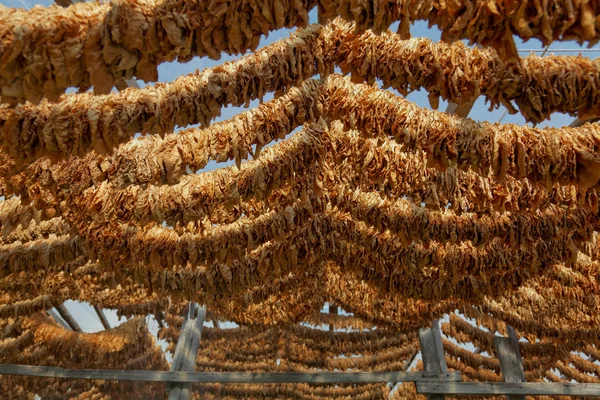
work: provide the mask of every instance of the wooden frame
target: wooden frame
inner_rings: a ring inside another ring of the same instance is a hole
[[[447,366],[441,336],[441,332],[438,320],[434,320],[431,328],[421,328],[419,331],[419,337],[424,367],[425,370],[429,372],[436,372],[438,373],[447,372]],[[432,394],[428,396],[428,400],[442,400],[446,397],[442,395]]]
[[[494,340],[496,351],[499,361],[502,374],[503,382],[516,383],[526,382],[526,380],[521,358],[519,345],[516,333],[511,326],[507,326],[507,329],[509,337],[495,337]],[[525,400],[525,397],[521,395],[509,395],[507,400]]]
[[[194,314],[198,305],[189,305],[192,311],[183,325],[172,365],[172,371],[90,370],[71,370],[54,367],[0,364],[0,375],[16,375],[71,379],[160,382],[170,382],[171,392],[179,391],[184,393],[176,397],[187,398],[191,383],[296,383],[300,382],[321,383],[412,382],[416,382],[419,393],[428,395],[431,400],[443,399],[443,395],[506,395],[511,400],[521,400],[527,395],[600,396],[600,384],[544,383],[526,383],[518,343],[514,330],[508,326],[509,338],[496,337],[494,341],[504,382],[499,383],[477,382],[453,382],[461,379],[460,372],[448,372],[438,322],[434,321],[432,328],[424,328],[419,331],[419,335],[425,372],[335,372],[287,373],[193,372],[206,310],[200,309],[197,319]],[[63,304],[55,307],[60,317],[52,310],[46,311],[65,329],[82,332],[81,328]],[[476,97],[460,104],[449,103],[446,112],[464,117],[468,116]],[[139,88],[135,79],[121,79],[114,83],[117,90],[124,90],[130,87]],[[105,329],[110,329],[110,325],[100,308],[94,305],[94,309]],[[57,0],[57,4],[66,5],[86,0]],[[581,126],[586,120],[578,118],[571,123],[571,127]],[[156,316],[159,326],[163,326],[160,310]],[[332,304],[330,314],[337,314],[338,308]],[[405,363],[405,370],[415,357],[416,353]],[[336,328],[332,323],[328,329],[333,332]],[[214,319],[214,326],[218,327],[218,321]]]
[[[460,372],[368,372],[316,372],[312,373],[280,372],[267,373],[237,372],[186,372],[123,370],[72,370],[55,367],[2,364],[0,368],[0,375],[14,375],[72,379],[97,380],[130,381],[184,383],[326,383],[347,383],[398,382],[415,382],[436,380],[461,381],[461,376]]]
[[[510,399],[519,399],[527,395],[590,396],[600,397],[600,384],[525,382],[517,338],[515,332],[509,327],[509,338],[495,338],[496,349],[498,353],[504,381],[499,383],[481,382],[462,382],[460,371],[447,371],[439,324],[436,319],[430,328],[423,328],[418,331],[425,371],[404,372],[314,372],[310,373],[290,372],[257,373],[247,372],[193,372],[201,334],[201,330],[206,314],[205,308],[192,303],[175,353],[172,371],[108,370],[72,370],[56,367],[4,364],[0,364],[0,375],[13,375],[68,379],[152,382],[166,382],[170,389],[169,398],[188,399],[192,383],[325,383],[368,383],[415,382],[418,393],[427,395],[429,399],[443,399],[445,395],[476,395],[485,396],[506,395]]]
[[[206,309],[204,306],[200,307],[195,303],[189,303],[188,315],[182,327],[176,347],[171,368],[171,372],[193,372],[196,365],[196,361],[202,330],[206,315]],[[191,389],[191,383],[187,382],[182,382],[178,383],[172,383],[168,384],[167,389],[169,392],[169,400],[182,400],[189,399],[189,393]]]
[[[68,325],[70,329],[76,332],[83,332],[81,328],[77,322],[70,313],[64,304],[62,304],[55,307],[55,308],[60,316]]]
[[[416,382],[417,392],[421,394],[471,395],[489,395],[526,396],[545,395],[568,396],[589,396],[600,397],[600,384],[570,383],[545,383],[541,382],[515,383],[503,382],[499,383],[477,382],[431,382]]]

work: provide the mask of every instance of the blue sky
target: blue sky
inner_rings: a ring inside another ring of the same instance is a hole
[[[196,58],[185,64],[175,62],[165,63],[159,66],[159,82],[169,82],[182,75],[214,66],[226,61],[237,60],[240,56],[223,55],[218,61],[207,58]],[[85,332],[95,332],[103,329],[93,310],[89,305],[72,302],[67,302],[67,306]],[[504,107],[488,112],[488,106],[484,104],[484,98],[479,98],[469,116],[476,120],[494,122],[498,122],[504,113]],[[417,22],[411,27],[411,32],[414,37],[427,37],[435,41],[440,40],[440,32],[436,27],[428,28],[425,22]],[[48,6],[55,3],[50,0],[0,0],[0,4],[12,7],[30,8],[34,5]],[[550,126],[558,127],[567,125],[574,119],[570,115],[554,114],[550,120],[540,124],[541,127]],[[261,40],[261,47],[288,36],[293,30],[283,29],[271,33]],[[407,98],[422,107],[430,108],[426,91],[419,91],[409,94]],[[518,49],[543,49],[542,43],[535,39],[525,43],[515,36]],[[580,49],[579,45],[574,42],[556,42],[551,45],[547,54],[552,54],[552,49]],[[227,119],[245,109],[241,107],[228,107],[223,109],[222,116],[216,120]],[[507,114],[502,118],[503,123],[525,124],[524,118],[518,114],[512,115]],[[118,320],[114,311],[106,310],[107,316],[112,326],[122,323],[124,319]],[[229,163],[218,164],[213,162],[207,166],[207,170],[229,165]],[[600,46],[594,46],[598,52],[586,53],[588,57],[594,58],[600,56]],[[149,324],[151,331],[156,332],[158,324],[151,318]],[[310,22],[315,24],[317,20],[316,9],[310,13]],[[440,110],[445,110],[447,103],[440,101]],[[253,101],[249,107],[255,107],[260,103]],[[265,101],[271,99],[272,95],[265,96]],[[559,55],[573,55],[573,53],[560,53]],[[139,81],[140,86],[144,86],[145,82]],[[524,56],[528,53],[520,53]],[[395,29],[396,25],[391,28]],[[211,326],[210,322],[207,326]]]

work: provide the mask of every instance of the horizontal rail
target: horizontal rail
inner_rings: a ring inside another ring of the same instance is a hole
[[[5,364],[0,364],[0,375],[15,375],[73,379],[160,382],[198,383],[337,383],[405,382],[414,382],[434,380],[450,380],[457,381],[461,380],[460,372],[445,372],[441,373],[427,372],[326,372],[304,373],[286,372],[264,373],[229,372],[182,372],[123,370],[73,370],[54,367]]]
[[[417,382],[416,385],[418,394],[472,395],[547,395],[570,396],[595,396],[600,397],[600,384],[572,383],[547,383],[543,382],[525,383],[511,383],[457,382]]]

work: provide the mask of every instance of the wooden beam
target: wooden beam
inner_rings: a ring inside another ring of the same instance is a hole
[[[106,330],[107,330],[111,329],[110,325],[102,309],[95,305],[93,305],[93,307],[100,320],[101,323]]]
[[[334,315],[338,315],[339,311],[338,306],[335,305],[335,303],[329,303],[328,308],[328,313]],[[333,323],[330,323],[328,329],[330,331],[334,331],[335,329],[335,327]]]
[[[578,117],[570,123],[569,127],[578,127],[584,124],[586,122]]]
[[[184,315],[186,320],[191,319],[195,319],[195,313],[198,306],[197,303],[192,302],[191,301],[185,311],[185,313]]]
[[[417,355],[419,354],[420,350],[415,350],[417,351],[414,351],[410,358],[407,359],[403,365],[402,371],[407,371],[410,366],[413,362]]]
[[[184,322],[177,344],[171,368],[171,371],[185,371],[190,372],[194,370],[196,362],[197,353],[199,346],[199,342],[201,338],[201,332],[205,316],[205,307],[200,307],[201,311],[196,319],[189,319]]]
[[[596,122],[600,120],[599,118],[586,119],[582,119],[578,117],[574,120],[573,120],[569,126],[570,127],[578,127],[583,125],[586,123],[592,123]]]
[[[51,317],[60,325],[65,329],[68,330],[72,330],[69,326],[54,310],[50,309],[46,311],[49,316]]]
[[[460,104],[453,102],[449,102],[445,112],[448,114],[452,114],[461,117],[466,118],[469,114],[472,109],[474,104],[479,96],[476,96],[470,100]]]
[[[420,349],[416,349],[412,354],[403,364],[402,369],[402,371],[407,371],[410,366],[416,357],[420,352]],[[400,382],[390,382],[389,381],[388,386],[390,389],[388,400],[392,398],[392,393],[394,389],[399,383]]]
[[[82,332],[82,330],[78,324],[64,305],[65,304],[61,304],[61,305],[55,307],[58,312],[62,318],[69,326],[72,330],[78,332]]]
[[[513,327],[509,325],[506,325],[507,333],[508,336],[511,340],[515,349],[516,355],[517,355],[517,359],[521,369],[523,379],[525,379],[524,370],[523,368],[521,355],[520,351],[519,340]]]
[[[321,372],[307,373],[285,372],[262,373],[218,372],[183,372],[120,370],[72,370],[55,367],[20,365],[0,364],[0,375],[12,375],[45,377],[69,379],[126,381],[155,382],[190,383],[339,383],[359,383],[382,382],[414,382],[435,380],[456,381],[461,381],[461,374],[457,371],[437,373],[417,371],[413,372]]]
[[[466,118],[470,112],[477,98],[475,98],[470,101],[462,104],[458,104],[453,102],[449,102],[445,112],[448,114],[456,115],[461,117]]]
[[[171,368],[172,372],[180,371],[193,372],[196,365],[196,361],[202,329],[206,315],[206,309],[204,306],[200,307],[195,303],[190,303],[188,311],[188,317],[184,322],[177,344]],[[174,384],[167,388],[169,391],[169,400],[185,400],[189,399],[191,383],[180,383]]]
[[[438,320],[434,320],[432,328],[421,328],[419,331],[419,337],[424,367],[425,371],[438,373],[447,371],[447,366],[441,338],[441,333]],[[429,395],[428,400],[441,400],[445,398],[444,396],[436,395]]]
[[[63,7],[67,7],[71,5],[76,3],[85,2],[85,0],[55,0],[56,4],[57,4]]]
[[[503,382],[518,383],[526,381],[522,364],[519,359],[518,352],[519,354],[518,343],[511,338],[499,337],[495,337],[494,340],[496,351],[500,364],[502,374]],[[508,400],[525,400],[524,396],[515,395],[513,396],[507,396]]]
[[[162,311],[159,310],[155,313],[154,314],[155,320],[157,321],[159,328],[163,328],[164,326],[163,319],[164,321],[164,316],[162,312]]]
[[[420,394],[472,395],[511,395],[534,396],[542,395],[555,396],[591,396],[600,397],[600,384],[570,383],[549,383],[541,382],[509,383],[459,382],[427,381],[416,382],[417,392]]]
[[[447,365],[445,359],[445,355],[441,338],[441,332],[439,326],[439,320],[434,320],[432,328],[421,328],[419,331],[419,336],[424,366],[426,371],[434,372],[445,371],[447,370]]]
[[[129,79],[119,78],[115,83],[115,87],[120,91],[124,90],[130,87],[134,88],[139,89],[140,87],[135,79]]]

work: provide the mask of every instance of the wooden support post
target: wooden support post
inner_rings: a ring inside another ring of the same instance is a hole
[[[524,374],[521,355],[520,351],[519,340],[513,327],[509,325],[506,326],[508,336],[511,340],[515,349],[518,361],[521,371],[523,371],[522,374],[523,378],[525,377]]]
[[[196,303],[191,303],[188,312],[188,318],[184,321],[176,347],[171,368],[173,372],[177,371],[194,372],[201,334],[206,314],[206,310],[204,306],[198,308]],[[178,383],[168,386],[169,394],[169,400],[185,400],[189,399],[191,383]],[[198,312],[196,318],[196,310]]]
[[[593,123],[593,122],[597,122],[599,120],[598,118],[586,119],[580,119],[579,117],[574,120],[573,120],[569,126],[570,127],[578,127],[583,125],[588,122]]]
[[[338,315],[339,310],[335,303],[329,303],[329,311],[328,309],[329,314],[336,315]],[[334,331],[335,329],[335,327],[333,323],[332,322],[329,326],[328,330],[330,331]]]
[[[198,305],[198,304],[193,302],[190,302],[186,311],[186,319],[195,319],[196,309],[197,311]]]
[[[522,365],[519,361],[517,354],[518,351],[515,347],[513,342],[510,338],[496,337],[494,339],[496,351],[498,356],[502,373],[503,382],[517,383],[526,382]],[[508,396],[507,400],[523,400],[526,398],[522,396]]]
[[[57,4],[63,7],[67,7],[71,5],[76,3],[85,2],[85,0],[55,0],[56,4]]]
[[[160,310],[155,313],[154,314],[155,320],[157,321],[159,328],[163,328],[164,326],[163,319],[164,321],[164,316],[162,312]]]
[[[220,329],[220,325],[218,319],[212,319],[213,324],[214,328],[219,329]]]
[[[469,101],[459,104],[453,102],[449,102],[445,112],[448,114],[456,115],[460,117],[466,118],[470,112],[477,98],[477,96]]]
[[[476,98],[464,104],[459,104],[451,102],[449,103],[445,112],[448,114],[451,114],[466,118],[470,112],[473,106],[476,99]]]
[[[416,357],[420,352],[420,350],[416,350],[404,363],[402,367],[402,371],[407,372],[408,372],[408,369],[413,362]],[[389,381],[388,386],[390,389],[389,398],[391,398],[394,388],[401,382],[393,381],[395,382],[390,382]]]
[[[402,371],[408,371],[408,369],[413,362],[416,357],[419,353],[419,350],[416,350],[405,362],[403,365]]]
[[[101,323],[106,330],[107,330],[111,329],[110,325],[102,309],[95,305],[93,305],[93,307],[100,320]]]
[[[55,307],[60,315],[73,331],[80,332],[82,332],[81,328],[64,305],[65,304],[61,304],[61,305]]]
[[[585,121],[579,118],[577,118],[571,122],[569,126],[570,127],[578,127],[584,124],[585,122]]]
[[[409,367],[413,362],[416,357],[420,352],[419,348],[417,350],[413,352],[411,356],[405,361],[402,367],[402,371],[403,371],[407,372]],[[391,398],[394,388],[400,383],[398,382],[390,382],[389,381],[388,386],[390,389],[389,398]]]
[[[502,374],[503,382],[514,383],[520,383],[525,382],[525,376],[520,353],[518,341],[515,331],[511,326],[507,326],[507,329],[509,337],[495,337],[494,340],[496,350],[500,364]],[[506,397],[509,400],[525,400],[525,397],[521,395],[510,395]]]
[[[421,328],[419,331],[419,337],[424,367],[426,372],[447,372],[447,366],[441,337],[441,332],[438,320],[434,320],[432,328]],[[444,395],[428,395],[428,400],[438,400],[445,399]]]
[[[70,331],[72,330],[69,326],[54,310],[50,309],[48,311],[47,309],[47,314],[51,317],[60,325],[65,329]]]
[[[120,91],[124,90],[130,87],[132,87],[138,89],[140,88],[136,80],[134,79],[129,79],[119,78],[115,83],[115,87]]]

